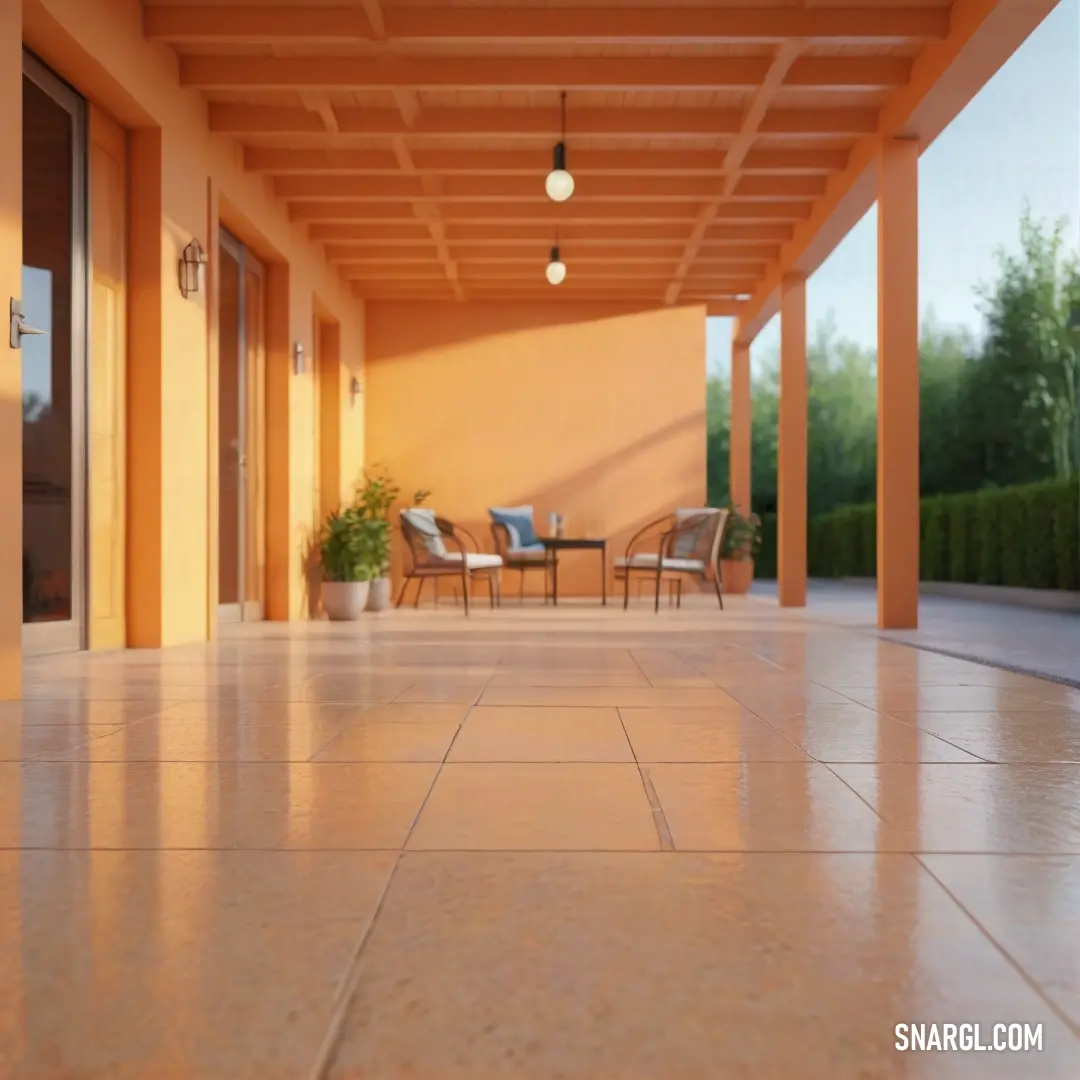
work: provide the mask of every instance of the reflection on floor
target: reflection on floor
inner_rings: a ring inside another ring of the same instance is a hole
[[[338,1080],[612,1080],[1080,1077],[1080,691],[914,650],[735,598],[724,613],[698,597],[681,611],[580,604],[559,607],[391,612],[356,624],[240,627],[212,646],[34,662],[24,702],[0,707],[0,1075],[47,1080],[227,1080],[328,1077]],[[994,1023],[1042,1025],[1042,1053],[898,1053],[895,1025],[971,1022],[990,1043]]]

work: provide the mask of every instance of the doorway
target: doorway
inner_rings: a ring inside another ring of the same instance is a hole
[[[85,648],[86,604],[85,514],[87,483],[86,412],[87,284],[87,113],[85,100],[30,54],[23,54],[23,232],[22,303],[25,336],[21,337],[23,464],[23,650],[29,655]]]
[[[264,616],[265,580],[265,277],[264,265],[238,240],[224,230],[220,231],[218,388],[219,400],[219,575],[218,588],[219,622],[260,621]]]

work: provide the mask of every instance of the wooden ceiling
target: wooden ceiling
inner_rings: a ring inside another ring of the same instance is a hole
[[[931,0],[677,0],[574,0],[546,3],[452,0],[144,0],[144,34],[177,50],[181,83],[205,93],[212,128],[240,140],[247,169],[265,174],[295,221],[304,223],[360,297],[396,299],[563,299],[706,303],[715,314],[735,314],[775,268],[781,247],[812,214],[859,139],[877,131],[879,113],[907,83],[919,52],[949,35],[950,3]],[[566,162],[577,183],[571,200],[555,205],[543,190],[560,130],[560,94],[567,92]],[[548,286],[543,270],[556,237],[569,272],[564,285]]]

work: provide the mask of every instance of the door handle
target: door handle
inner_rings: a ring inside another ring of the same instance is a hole
[[[48,331],[31,326],[24,321],[24,313],[21,301],[15,298],[11,298],[10,305],[10,348],[15,349],[22,349],[22,338],[26,336],[38,336],[47,335]]]

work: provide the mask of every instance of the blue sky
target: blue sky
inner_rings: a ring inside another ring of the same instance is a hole
[[[1018,248],[1018,223],[1026,199],[1037,219],[1069,218],[1071,244],[1080,243],[1080,0],[1063,0],[993,79],[920,158],[920,305],[924,314],[932,307],[938,323],[968,327],[977,333],[981,325],[975,286],[995,277],[995,250]],[[809,281],[807,302],[809,330],[831,315],[839,334],[864,345],[876,343],[876,209],[871,210]],[[730,319],[708,320],[708,369],[725,372],[730,368]],[[778,318],[773,320],[756,339],[751,353],[755,365],[776,355],[779,342]]]

